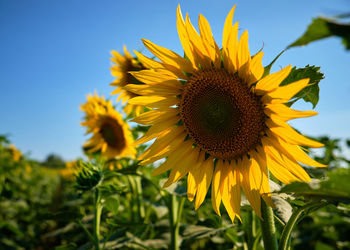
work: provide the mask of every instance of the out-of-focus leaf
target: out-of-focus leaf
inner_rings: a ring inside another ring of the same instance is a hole
[[[229,228],[234,226],[234,224],[232,224],[227,226],[219,228],[215,228],[215,229],[203,226],[193,225],[187,225],[183,233],[183,238],[187,240],[192,239],[197,239],[214,236],[216,234],[220,232],[224,231]]]
[[[293,67],[291,72],[288,76],[281,84],[281,86],[287,85],[294,82],[302,79],[309,78],[310,80],[308,86],[303,89],[299,92],[293,97],[292,101],[289,102],[289,106],[290,106],[298,100],[302,98],[305,102],[310,102],[313,106],[313,108],[315,108],[318,102],[319,98],[319,84],[320,80],[324,79],[324,74],[320,71],[320,67],[312,66],[308,65],[303,68],[299,68]]]
[[[125,187],[127,186],[122,186],[115,184],[102,184],[104,185],[100,185],[98,188],[101,192],[103,197],[105,197],[116,194],[121,194],[125,192],[127,188]]]
[[[104,203],[104,207],[113,214],[116,215],[118,211],[119,205],[120,203],[118,197],[113,196],[109,196],[111,197],[108,197]]]
[[[83,215],[78,209],[75,211],[62,211],[57,213],[51,214],[44,214],[39,217],[42,219],[46,220],[65,221],[69,221],[67,222],[78,220],[82,218],[83,216]]]
[[[288,48],[297,46],[301,46],[306,45],[311,42],[333,36],[342,37],[342,42],[348,51],[350,48],[350,24],[345,24],[339,23],[327,18],[321,17],[317,17],[319,18],[314,18],[312,22],[308,27],[305,33],[299,38],[294,42],[288,46]]]
[[[294,182],[283,187],[279,192],[282,193],[293,193],[297,196],[302,196],[306,199],[319,200],[325,200],[329,202],[336,203],[341,202],[346,204],[350,203],[350,169],[338,169],[327,173],[327,177],[322,180],[314,180],[309,183]]]
[[[55,247],[55,250],[72,250],[77,249],[77,245],[74,243],[70,243],[70,244],[62,246]]]

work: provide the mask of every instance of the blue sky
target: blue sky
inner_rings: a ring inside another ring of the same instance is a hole
[[[267,65],[278,53],[302,34],[313,17],[320,15],[330,16],[349,11],[350,2],[346,0],[296,1],[269,0],[265,1],[212,1],[208,0],[194,1],[123,1],[111,0],[97,1],[85,0],[0,0],[0,134],[10,134],[10,140],[23,152],[30,153],[31,157],[41,160],[54,151],[68,161],[82,155],[81,146],[88,137],[84,135],[85,130],[80,125],[83,115],[78,106],[86,100],[86,95],[95,90],[108,97],[113,88],[108,85],[114,80],[110,73],[110,50],[122,51],[123,46],[147,53],[140,40],[146,38],[157,44],[183,55],[176,28],[176,7],[179,2],[183,13],[189,12],[193,24],[197,25],[198,14],[202,13],[209,21],[217,43],[221,45],[223,24],[226,16],[233,5],[237,4],[234,20],[239,20],[241,31],[248,30],[250,50],[254,53],[264,46],[263,64]],[[292,125],[310,135],[329,135],[333,137],[349,137],[348,127],[350,123],[349,98],[350,94],[349,67],[350,52],[346,52],[338,38],[331,38],[300,48],[290,49],[277,61],[272,72],[289,64],[302,67],[308,64],[320,66],[326,77],[321,83],[320,101],[316,109],[320,114],[316,117],[294,121]],[[311,105],[300,103],[294,106],[301,109],[311,109]]]

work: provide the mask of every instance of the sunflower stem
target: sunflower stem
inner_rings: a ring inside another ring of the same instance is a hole
[[[178,239],[179,233],[180,219],[182,214],[185,198],[181,198],[180,204],[178,201],[176,195],[171,195],[170,197],[169,212],[169,218],[170,228],[171,238],[170,249],[174,250],[178,250],[179,248],[178,241],[180,240]]]
[[[261,223],[262,236],[264,244],[264,249],[274,250],[278,250],[278,245],[277,241],[275,225],[273,213],[272,208],[267,205],[263,200],[262,203],[262,219],[264,219],[260,221]]]
[[[101,199],[101,194],[99,189],[97,187],[95,190],[94,209],[94,229],[93,233],[95,242],[95,249],[98,250],[100,249],[99,239],[100,237],[100,222],[102,210]]]

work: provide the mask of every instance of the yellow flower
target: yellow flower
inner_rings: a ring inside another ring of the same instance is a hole
[[[71,181],[74,180],[74,174],[76,173],[78,164],[78,160],[73,160],[75,161],[67,161],[65,165],[66,165],[65,168],[59,170],[59,174],[64,178]]]
[[[100,151],[102,155],[108,159],[119,157],[134,157],[136,153],[135,147],[133,145],[133,139],[128,124],[124,122],[121,115],[113,108],[111,101],[106,101],[103,96],[100,98],[96,93],[94,96],[90,95],[87,98],[87,102],[81,106],[81,110],[85,112],[85,121],[80,124],[87,127],[87,133],[91,133],[94,135],[85,143],[84,147],[87,148],[89,153]]]
[[[140,157],[142,164],[148,164],[165,157],[165,162],[153,171],[157,175],[172,169],[165,186],[168,186],[187,175],[187,193],[189,200],[195,199],[196,210],[202,203],[211,184],[211,199],[214,210],[220,215],[219,207],[222,202],[232,220],[240,215],[241,188],[257,214],[261,216],[260,206],[262,197],[268,205],[274,206],[270,193],[267,166],[275,177],[284,183],[295,181],[310,181],[310,177],[298,163],[318,167],[325,166],[311,159],[303,150],[301,146],[322,147],[322,144],[307,138],[297,132],[286,122],[292,119],[317,115],[312,111],[295,111],[284,104],[308,84],[309,79],[304,79],[282,87],[279,84],[287,77],[291,70],[291,65],[262,78],[264,70],[262,63],[263,51],[251,57],[248,47],[248,32],[244,31],[239,40],[237,36],[238,30],[238,22],[232,25],[234,7],[229,13],[224,24],[222,52],[214,40],[208,21],[200,14],[199,19],[199,35],[192,25],[187,15],[184,22],[179,6],[177,12],[177,30],[187,58],[182,57],[170,50],[159,46],[147,40],[143,40],[145,45],[161,62],[155,61],[138,53],[139,61],[151,65],[151,69],[131,73],[146,85],[129,85],[125,88],[140,95],[128,101],[136,105],[146,105],[155,109],[136,117],[133,121],[146,125],[152,125],[146,134],[135,143],[143,143],[156,138],[154,142]]]
[[[141,70],[146,68],[139,62],[127,51],[126,46],[124,46],[124,56],[119,53],[115,51],[111,52],[113,56],[110,60],[115,63],[111,68],[111,74],[116,78],[114,82],[109,85],[118,87],[111,93],[112,95],[119,94],[117,101],[122,100],[123,104],[127,102],[130,98],[132,98],[138,95],[123,88],[128,84],[141,84],[143,83],[134,78],[128,71],[136,71]],[[124,108],[124,111],[127,115],[132,114],[136,116],[143,112],[145,106],[141,105],[134,105],[127,103]]]
[[[9,147],[10,150],[13,158],[13,161],[18,162],[20,159],[22,155],[22,154],[12,143]]]

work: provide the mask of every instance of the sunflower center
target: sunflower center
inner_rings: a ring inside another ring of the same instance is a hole
[[[248,151],[258,145],[265,129],[265,117],[262,104],[259,97],[253,94],[246,83],[239,78],[236,74],[231,74],[224,70],[213,70],[201,71],[193,74],[190,79],[186,84],[180,104],[180,113],[186,129],[188,133],[195,141],[200,148],[214,157],[222,159],[234,159],[248,153]]]
[[[116,120],[110,117],[107,116],[103,119],[99,133],[106,142],[108,146],[116,150],[121,151],[125,146],[125,139],[122,127],[120,125]]]

